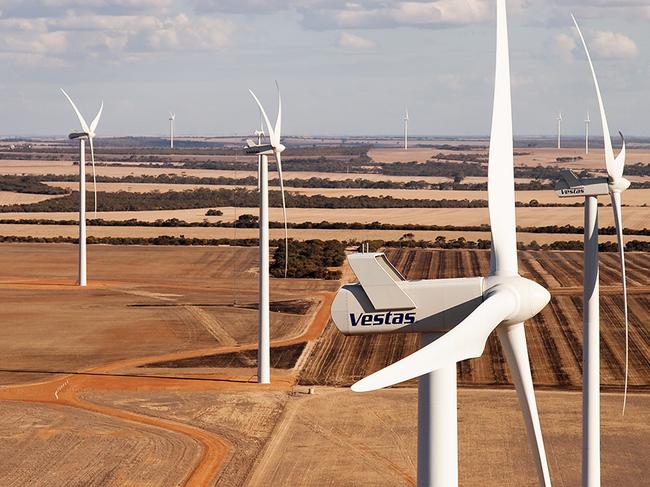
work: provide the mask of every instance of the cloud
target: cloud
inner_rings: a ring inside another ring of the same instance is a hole
[[[376,43],[373,41],[363,37],[349,33],[343,32],[339,38],[338,45],[341,47],[351,49],[370,49],[376,47]]]
[[[493,15],[493,5],[485,0],[462,0],[406,1],[380,2],[369,0],[356,3],[349,3],[336,7],[323,6],[319,9],[298,9],[303,14],[305,25],[314,28],[380,28],[400,26],[425,27],[459,26],[481,22],[489,20]]]
[[[573,56],[573,51],[576,47],[577,44],[575,38],[569,35],[562,33],[555,35],[555,45],[562,58],[567,62],[571,60]]]
[[[134,60],[153,52],[218,50],[228,46],[234,27],[231,21],[213,16],[192,16],[182,13],[175,15],[136,14],[122,15],[105,14],[93,12],[92,7],[105,8],[108,4],[123,9],[160,7],[163,11],[169,0],[88,0],[90,7],[80,14],[70,9],[54,17],[6,16],[4,11],[0,17],[0,31],[4,32],[0,39],[0,52],[6,60],[16,59],[18,55],[30,56],[47,55],[67,62],[80,59],[101,57],[114,61]],[[38,0],[49,8],[56,5],[66,6],[77,5],[80,0]],[[1,6],[18,3],[5,1]]]
[[[602,58],[613,59],[627,59],[636,57],[639,53],[639,49],[634,41],[626,35],[609,31],[596,31],[593,36],[592,43],[593,48],[596,55]]]

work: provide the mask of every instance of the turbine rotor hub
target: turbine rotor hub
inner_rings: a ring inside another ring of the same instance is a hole
[[[621,193],[629,188],[631,184],[631,182],[625,178],[622,177],[609,182],[610,193]]]
[[[495,292],[510,292],[516,300],[516,306],[513,312],[504,323],[507,324],[515,324],[524,322],[534,317],[550,302],[551,296],[548,290],[535,282],[517,275],[518,276],[492,276],[485,279],[485,285],[484,298]]]

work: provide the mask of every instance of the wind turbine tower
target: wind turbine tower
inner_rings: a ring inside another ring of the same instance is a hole
[[[62,89],[60,89],[70,103],[80,123],[82,132],[76,132],[68,134],[71,140],[79,139],[80,145],[79,168],[79,253],[78,280],[78,285],[84,287],[87,285],[86,235],[86,187],[85,164],[85,140],[89,140],[93,173],[94,193],[94,203],[95,217],[97,213],[97,195],[93,140],[95,136],[95,131],[100,119],[103,109],[103,101],[98,112],[89,126],[68,94]]]
[[[268,177],[268,155],[274,155],[276,162],[280,181],[281,197],[284,219],[285,241],[285,265],[284,274],[286,279],[288,268],[288,241],[287,218],[281,157],[281,153],[285,150],[285,146],[281,143],[282,107],[280,92],[278,86],[278,113],[275,126],[272,126],[260,102],[254,93],[249,90],[260,110],[267,127],[269,138],[269,144],[256,143],[252,140],[247,140],[246,153],[258,155],[258,181],[260,196],[259,230],[260,234],[260,254],[259,291],[260,295],[259,310],[258,355],[258,383],[265,384],[270,384],[270,304],[269,281],[269,200]],[[259,141],[261,143],[263,131],[255,131]]]
[[[585,152],[588,156],[589,152],[589,138],[590,118],[589,112],[588,111],[586,116],[585,123]]]
[[[563,118],[562,117],[562,113],[560,112],[557,119],[558,124],[557,133],[557,148],[561,150],[561,127]]]
[[[404,150],[408,150],[408,126],[409,118],[408,109],[406,106],[405,110],[405,114],[403,119],[404,123]]]
[[[174,147],[174,140],[175,120],[175,114],[174,112],[170,112],[169,120],[170,124],[170,148],[173,149]]]

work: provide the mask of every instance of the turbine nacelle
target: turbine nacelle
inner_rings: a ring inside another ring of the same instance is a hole
[[[499,323],[495,323],[494,328],[500,324],[514,324],[526,321],[538,314],[550,301],[550,293],[537,283],[519,276],[494,276],[488,277],[407,281],[393,267],[384,254],[352,254],[347,260],[361,282],[344,286],[338,293],[332,305],[332,318],[339,331],[346,335],[359,335],[393,333],[446,333],[461,323],[486,300],[496,293],[508,293],[513,299],[512,311]]]

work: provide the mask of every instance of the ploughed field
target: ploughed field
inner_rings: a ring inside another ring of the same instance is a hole
[[[520,252],[520,274],[548,287],[552,295],[551,304],[526,325],[533,377],[536,385],[549,388],[572,389],[582,387],[582,252]],[[375,335],[371,337],[343,337],[331,321],[301,374],[301,383],[346,386],[415,351],[420,343],[415,335]],[[618,256],[613,253],[601,253],[601,379],[605,389],[621,389],[624,381],[625,331]],[[647,279],[650,257],[647,253],[626,253],[629,306],[629,384],[632,389],[645,390],[650,387],[650,333],[649,322],[650,289]],[[442,251],[434,250],[390,249],[385,254],[409,280],[484,276],[489,273],[489,252],[477,250]],[[491,334],[482,357],[460,363],[458,367],[459,383],[466,386],[503,386],[511,383],[507,364],[496,334]]]

